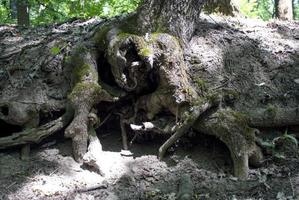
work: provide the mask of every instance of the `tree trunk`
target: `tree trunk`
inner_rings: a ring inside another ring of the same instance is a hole
[[[11,17],[12,19],[16,19],[17,17],[17,0],[10,0],[10,5],[9,5],[11,12]]]
[[[275,0],[275,17],[282,20],[293,20],[293,4],[292,0]]]
[[[30,23],[29,14],[29,4],[28,0],[17,0],[17,22],[18,26],[23,26],[28,27]]]
[[[97,163],[94,167],[100,168],[96,159],[101,155],[92,151],[101,146],[94,136],[96,115],[102,116],[108,113],[123,124],[123,132],[128,127],[136,127],[132,130],[157,132],[169,137],[159,150],[159,156],[162,160],[171,145],[193,128],[199,132],[216,136],[228,146],[234,165],[234,175],[246,179],[248,171],[249,161],[254,159],[257,164],[263,157],[256,143],[255,128],[263,127],[296,125],[298,121],[299,86],[298,67],[299,60],[297,35],[291,33],[299,28],[287,24],[285,36],[290,41],[287,47],[277,36],[284,29],[265,27],[258,34],[248,28],[232,28],[228,25],[222,27],[223,21],[216,22],[206,20],[198,20],[203,1],[160,1],[144,1],[136,14],[109,20],[92,20],[85,22],[77,21],[49,27],[21,31],[10,26],[0,28],[0,124],[6,127],[0,138],[0,148],[5,148],[34,143],[58,131],[64,131],[65,136],[72,139],[74,158],[80,162],[85,160],[86,164]],[[266,30],[267,35],[261,33]]]
[[[147,32],[167,32],[178,37],[182,39],[186,42],[190,39],[194,31],[196,23],[200,16],[201,10],[206,0],[183,0],[179,1],[165,0],[145,0],[141,6],[139,7],[137,17],[138,29],[141,33],[145,34]]]

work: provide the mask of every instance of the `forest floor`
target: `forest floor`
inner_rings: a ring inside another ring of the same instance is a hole
[[[278,158],[269,155],[265,159],[262,167],[250,170],[248,180],[242,181],[232,176],[232,165],[228,149],[221,143],[213,137],[199,135],[191,139],[183,139],[170,151],[164,161],[159,161],[156,155],[163,140],[159,138],[133,144],[130,149],[134,156],[121,156],[121,136],[119,132],[108,131],[103,134],[99,134],[99,138],[103,146],[103,155],[105,162],[100,163],[105,176],[85,168],[73,160],[71,153],[71,141],[57,138],[49,138],[41,144],[32,148],[30,159],[26,161],[20,160],[18,149],[0,150],[0,199],[20,200],[35,199],[41,199],[56,200],[60,199],[75,200],[90,200],[94,199],[105,200],[133,200],[138,199],[159,200],[175,200],[178,189],[179,181],[182,175],[190,173],[194,186],[194,199],[226,199],[230,200],[251,199],[274,200],[299,199],[299,159],[290,157]],[[265,29],[265,25],[256,27],[247,23],[249,28],[243,30],[242,36],[247,35],[254,38],[259,38],[262,34],[270,34],[270,28]],[[279,26],[283,37],[299,38],[299,32],[293,33],[293,26],[298,27],[298,23],[291,26]],[[236,32],[224,34],[223,28],[227,32],[232,32],[228,28],[221,25],[220,30],[212,28],[219,36],[219,41],[223,41],[220,37],[231,36],[236,41]],[[294,50],[298,46],[291,44],[282,49],[270,49],[284,55],[286,51]],[[282,132],[275,135],[266,134],[270,142]],[[215,58],[217,52],[212,55],[211,63],[218,62]],[[208,52],[206,47],[200,43],[199,47],[206,48],[204,52]],[[278,24],[270,22],[268,26],[273,26]],[[211,19],[209,23],[217,26]],[[269,40],[273,38],[264,36]],[[205,29],[199,29],[198,32],[202,31]],[[239,22],[235,23],[240,26]]]
[[[158,147],[161,143],[161,138],[151,140],[141,143],[132,144],[131,151],[134,156],[121,156],[121,141],[120,134],[114,133],[99,136],[103,146],[105,161],[101,166],[105,176],[84,168],[74,161],[71,155],[71,141],[59,140],[51,141],[33,149],[30,159],[26,161],[20,161],[17,151],[1,151],[0,156],[0,199],[22,200],[33,199],[49,199],[90,200],[94,199],[105,200],[128,199],[171,200],[176,198],[180,177],[185,174],[190,174],[194,185],[194,199],[276,199],[280,200],[287,199],[295,199],[299,192],[299,160],[286,158],[278,162],[268,157],[262,168],[250,169],[249,179],[245,181],[239,180],[231,175],[232,165],[228,150],[225,146],[213,137],[197,136],[191,140],[181,140],[164,161],[159,161],[156,156]]]

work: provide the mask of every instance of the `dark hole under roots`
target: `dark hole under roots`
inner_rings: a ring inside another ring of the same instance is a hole
[[[177,161],[172,160],[175,158],[182,161],[186,156],[198,164],[201,167],[216,172],[220,170],[229,174],[233,173],[233,166],[229,151],[225,144],[218,139],[216,137],[199,133],[194,133],[193,137],[187,135],[181,138],[172,146],[168,149],[164,160],[168,166],[172,166],[177,165]],[[132,144],[129,144],[135,134],[127,128],[129,149],[134,155],[134,157],[140,157],[146,155],[157,155],[159,147],[169,138],[169,135],[161,135],[148,132],[149,133],[140,134]],[[105,126],[98,129],[97,132],[104,151],[120,152],[122,148],[121,133],[118,119],[112,117]]]
[[[9,124],[4,121],[0,119],[0,137],[4,137],[12,135],[14,133],[22,131],[22,127],[21,126],[13,125]]]
[[[145,68],[147,67],[144,66],[143,70],[139,71],[141,69],[137,69],[136,73],[140,75],[136,78],[141,78],[141,80],[138,80],[138,85],[141,84],[145,84],[142,80],[142,74],[143,75],[145,75],[145,80],[146,84],[141,88],[143,89],[137,89],[132,93],[135,93],[139,95],[139,96],[151,93],[155,91],[159,85],[160,78],[157,69],[154,69],[149,72],[146,72]],[[111,70],[111,66],[105,56],[104,52],[99,52],[99,57],[97,61],[98,67],[98,74],[101,81],[105,84],[109,85],[110,87],[120,89],[118,84],[116,82],[113,74]],[[142,62],[133,44],[128,44],[129,46],[127,52],[125,56],[127,63],[131,63],[135,61],[137,61]],[[129,72],[127,67],[124,67],[123,73],[128,77],[130,77]],[[143,71],[144,70],[144,72],[140,72]],[[142,64],[145,65],[144,63]]]
[[[99,55],[98,62],[97,60],[98,66],[98,72],[100,79],[100,80],[109,85],[113,87],[117,87],[115,80],[111,71],[111,65],[110,65],[105,57],[103,52],[100,52]]]
[[[5,106],[0,107],[0,111],[4,116],[8,116],[9,112],[9,109],[7,105],[3,105]]]
[[[58,118],[62,116],[65,112],[64,108],[63,110],[54,111],[47,113],[40,112],[39,115],[40,119],[39,124],[39,126],[41,126],[47,123],[57,119]]]

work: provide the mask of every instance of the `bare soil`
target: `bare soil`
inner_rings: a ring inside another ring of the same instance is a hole
[[[98,134],[103,146],[104,156],[102,166],[105,176],[99,174],[76,163],[71,156],[71,146],[70,141],[56,139],[55,145],[52,140],[34,148],[29,161],[20,161],[17,151],[1,151],[0,156],[0,199],[71,199],[84,199],[88,200],[95,199],[106,200],[121,199],[176,199],[179,181],[180,177],[185,174],[190,174],[194,185],[194,199],[295,199],[299,191],[299,163],[297,159],[288,158],[278,161],[268,156],[263,167],[250,170],[249,180],[241,181],[231,175],[232,165],[228,150],[224,145],[214,138],[200,135],[194,136],[190,139],[184,138],[173,147],[164,161],[159,161],[156,156],[157,150],[163,139],[156,138],[133,144],[131,148],[133,156],[121,156],[121,137],[119,131],[105,134]]]

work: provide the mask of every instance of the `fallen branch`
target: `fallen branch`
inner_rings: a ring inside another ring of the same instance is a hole
[[[201,114],[205,112],[209,109],[213,107],[214,105],[210,103],[206,103],[200,106],[194,106],[192,110],[184,121],[176,127],[176,131],[175,132],[159,149],[159,159],[162,160],[168,148],[170,147],[181,137],[193,126],[194,122],[198,119]]]

